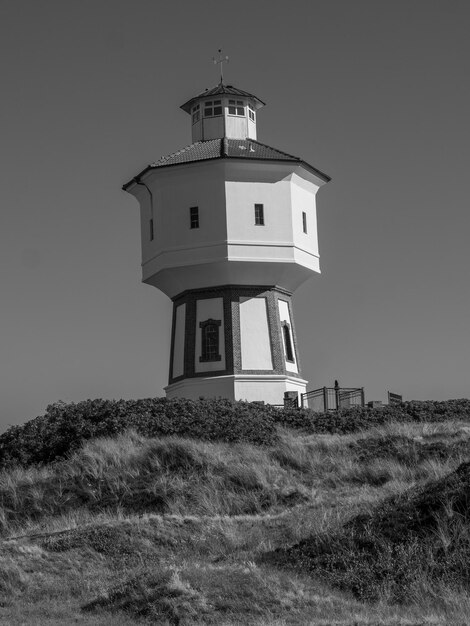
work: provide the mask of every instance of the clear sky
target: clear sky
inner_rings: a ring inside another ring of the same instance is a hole
[[[385,400],[388,389],[411,399],[443,399],[470,396],[469,270],[470,52],[470,3],[465,0],[300,0],[212,1],[106,0],[3,0],[0,4],[1,143],[0,314],[0,430],[43,413],[48,403],[99,397],[132,398],[162,395],[167,381],[171,303],[161,292],[141,283],[138,203],[120,187],[149,163],[190,143],[190,119],[178,106],[219,80],[211,59],[220,47],[231,57],[225,71],[227,82],[253,93],[268,104],[258,115],[258,140],[304,159],[333,178],[317,195],[322,274],[299,287],[294,302],[303,371],[311,389],[339,381],[344,386],[365,386],[367,399]]]

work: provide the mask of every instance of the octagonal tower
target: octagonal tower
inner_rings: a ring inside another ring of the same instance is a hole
[[[169,382],[165,390],[168,397],[223,397],[282,404],[285,391],[303,393],[307,385],[301,374],[291,299],[294,290],[315,273],[320,272],[317,233],[315,196],[319,188],[331,179],[299,158],[256,141],[257,112],[265,104],[254,95],[222,83],[192,98],[180,107],[191,117],[192,144],[150,165],[123,187],[140,203],[143,282],[157,287],[173,300],[173,309]]]

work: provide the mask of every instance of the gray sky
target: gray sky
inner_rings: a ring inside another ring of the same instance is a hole
[[[365,386],[367,399],[385,400],[387,388],[409,399],[443,399],[469,396],[469,218],[470,3],[466,1],[398,0],[191,1],[123,0],[1,0],[0,5],[1,136],[0,151],[1,193],[0,264],[1,295],[0,430],[43,413],[48,403],[99,397],[130,398],[162,395],[168,368],[171,301],[155,289],[140,283],[139,207],[120,186],[152,161],[190,143],[190,118],[178,107],[195,94],[218,83],[217,71],[210,61],[220,46],[231,59],[225,71],[227,82],[254,93],[268,104],[258,117],[258,140],[303,158],[334,178],[318,195],[319,233],[322,274],[299,287],[294,300],[303,371],[311,389],[338,381],[345,386]]]

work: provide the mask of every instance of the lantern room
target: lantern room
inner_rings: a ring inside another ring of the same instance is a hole
[[[265,104],[259,98],[247,92],[221,82],[216,88],[209,89],[191,99],[180,107],[191,116],[192,132],[192,142],[204,141],[226,137],[230,139],[257,139],[256,124],[257,111]]]

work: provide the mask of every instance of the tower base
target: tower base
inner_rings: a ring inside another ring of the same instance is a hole
[[[258,286],[226,285],[207,289],[186,291],[174,299],[174,307],[170,362],[169,383],[165,390],[168,398],[184,397],[192,399],[203,397],[264,402],[275,405],[283,405],[285,392],[305,393],[307,383],[301,375],[290,293],[278,287],[270,286]]]
[[[209,398],[216,398],[221,397],[233,400],[262,401],[274,405],[284,405],[284,393],[293,391],[299,394],[306,392],[307,381],[300,378],[283,375],[254,375],[236,374],[231,375],[212,377],[201,377],[190,379],[185,379],[168,385],[165,389],[167,398],[175,398],[182,397],[190,399]]]

